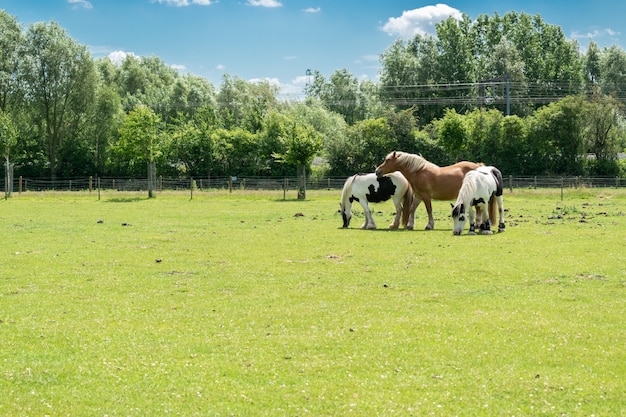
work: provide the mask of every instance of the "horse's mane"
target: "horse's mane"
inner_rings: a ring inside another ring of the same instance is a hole
[[[465,176],[460,190],[458,196],[457,201],[466,203],[468,205],[467,203],[475,194],[477,190],[477,186],[476,175],[477,171],[469,171]]]
[[[397,152],[396,155],[398,163],[405,166],[408,171],[417,171],[428,166],[437,166],[424,158],[420,155],[413,154],[404,152]]]

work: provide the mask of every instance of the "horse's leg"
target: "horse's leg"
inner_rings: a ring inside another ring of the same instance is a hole
[[[489,210],[487,204],[483,205],[485,206],[481,206],[481,210],[482,216],[480,227],[481,234],[485,234],[487,235],[492,234],[491,227],[491,222],[489,216]]]
[[[428,222],[425,228],[425,230],[433,230],[434,228],[434,220],[432,212],[432,206],[431,199],[429,198],[425,198],[424,201],[428,216]]]
[[[414,229],[415,218],[415,214],[417,207],[419,204],[421,200],[417,199],[419,198],[414,197],[413,199],[410,207],[409,218],[406,228],[410,230]]]
[[[478,207],[475,208],[470,206],[469,209],[469,229],[468,234],[471,235],[475,235],[476,221],[476,215],[480,215],[479,210],[478,212]]]
[[[394,220],[389,226],[390,229],[398,229],[400,223],[401,215],[402,217],[402,212],[404,209],[401,202],[402,202],[401,198],[396,198],[396,196],[394,196],[393,200],[396,211],[395,219]]]
[[[371,211],[367,202],[368,201],[362,201],[361,203],[364,211],[365,217],[365,221],[361,227],[363,229],[376,229],[376,225],[373,218]]]
[[[499,211],[499,219],[498,232],[504,232],[505,230],[504,215],[503,196],[498,196],[496,197]]]
[[[475,211],[476,215],[475,218],[476,220],[474,224],[475,228],[479,228],[479,227],[482,222],[482,213],[481,209],[479,205],[476,205],[475,207]]]

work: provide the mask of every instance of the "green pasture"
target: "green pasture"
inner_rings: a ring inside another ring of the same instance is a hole
[[[363,217],[358,205],[350,229],[340,229],[339,191],[308,191],[307,201],[283,200],[282,193],[234,192],[170,193],[148,200],[144,194],[103,193],[101,200],[89,193],[24,193],[0,202],[0,416],[345,416],[626,416],[626,189],[566,189],[561,201],[560,190],[517,190],[505,193],[507,232],[490,236],[453,236],[448,202],[435,202],[435,231],[422,231],[427,219],[422,205],[418,209],[415,231],[385,229],[394,216],[391,202],[374,207],[378,231],[358,230]]]

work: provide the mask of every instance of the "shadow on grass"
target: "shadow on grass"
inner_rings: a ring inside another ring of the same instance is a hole
[[[383,232],[398,233],[402,232],[411,233],[431,233],[436,234],[439,232],[446,232],[452,234],[451,229],[446,230],[446,229],[425,230],[423,229],[406,229],[402,227],[395,229],[387,228],[383,227],[379,227],[375,229],[362,229],[359,227],[353,227],[351,226],[347,228],[340,226],[336,229],[341,229],[357,231],[368,232]]]
[[[125,198],[117,197],[116,198],[112,198],[105,200],[104,201],[104,202],[113,203],[131,203],[133,202],[144,201],[148,199],[147,197],[129,197]]]

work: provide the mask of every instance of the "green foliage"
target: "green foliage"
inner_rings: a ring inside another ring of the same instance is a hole
[[[128,174],[135,175],[145,172],[146,164],[154,162],[161,155],[162,149],[162,145],[161,118],[151,108],[145,105],[137,105],[128,115],[125,119],[120,129],[120,137],[113,149],[119,164],[128,166]]]
[[[18,71],[20,59],[19,55],[20,49],[23,45],[24,41],[21,28],[16,18],[10,15],[3,10],[0,10],[0,50],[3,54],[0,54],[0,112],[5,112],[10,111],[12,107],[18,105],[22,98],[19,92],[18,79],[15,75]]]
[[[323,144],[321,135],[309,126],[294,123],[285,130],[283,139],[285,146],[285,152],[281,154],[276,154],[276,157],[283,162],[297,166],[301,166],[308,167],[317,153],[321,150]]]
[[[467,153],[468,140],[467,139],[467,130],[462,116],[458,114],[454,109],[448,109],[442,119],[436,123],[438,130],[438,138],[443,148],[449,153],[454,156],[454,159],[469,159]]]
[[[30,26],[25,35],[24,54],[20,64],[21,87],[24,92],[26,104],[38,130],[39,136],[43,141],[42,146],[47,150],[50,176],[54,178],[61,163],[60,153],[67,137],[75,136],[91,121],[89,117],[94,113],[94,94],[96,87],[95,67],[86,47],[78,44],[57,23],[36,23]]]
[[[531,142],[532,153],[530,158],[532,172],[539,173],[542,168],[549,173],[559,173],[566,172],[572,174],[581,174],[585,148],[583,132],[584,128],[584,120],[582,116],[585,112],[586,102],[579,97],[571,97],[544,107],[538,110],[530,120],[528,137]]]
[[[24,30],[15,18],[0,10],[0,97],[0,110],[11,118],[17,140],[3,143],[5,156],[8,143],[16,175],[33,176],[144,176],[145,164],[151,159],[163,175],[179,176],[246,175],[288,176],[317,156],[326,173],[343,176],[373,169],[389,151],[396,149],[421,154],[442,165],[462,159],[478,160],[496,165],[509,174],[573,174],[618,175],[621,171],[617,155],[626,148],[623,95],[626,54],[619,47],[601,49],[592,42],[583,56],[576,43],[566,39],[560,27],[545,23],[541,17],[516,12],[445,20],[436,26],[437,37],[418,35],[406,41],[396,40],[381,55],[381,81],[360,80],[344,68],[326,77],[316,70],[310,72],[303,102],[281,101],[278,86],[268,81],[247,81],[227,73],[218,89],[202,77],[177,72],[160,58],[128,55],[117,65],[107,58],[92,60],[85,46],[78,45],[57,23],[34,23]],[[154,113],[157,135],[147,135],[152,122],[139,127],[136,108]],[[513,116],[505,118],[507,90]]]
[[[0,155],[7,163],[10,159],[11,152],[16,143],[17,143],[18,133],[10,115],[1,110],[0,111]]]
[[[267,81],[250,83],[234,76],[225,75],[217,97],[218,113],[225,129],[238,128],[246,129],[252,133],[256,133],[262,129],[263,124],[263,120],[266,115],[268,110],[276,106],[276,99],[277,87],[272,85]]]
[[[542,106],[542,96],[558,93],[562,96],[580,93],[584,85],[582,60],[575,43],[568,41],[559,27],[545,23],[540,17],[512,11],[502,16],[496,14],[492,16],[481,15],[473,22],[467,15],[460,20],[449,18],[436,25],[437,37],[416,35],[414,39],[404,42],[398,40],[381,55],[381,82],[384,96],[402,108],[417,103],[429,103],[418,108],[418,115],[423,125],[442,117],[446,108],[453,108],[460,113],[469,107],[479,107],[480,101],[475,86],[480,83],[484,86],[496,82],[501,83],[507,76],[513,85],[512,94],[516,100],[513,107],[514,114],[525,116],[531,108]],[[496,100],[496,105],[502,106],[502,100]]]
[[[357,79],[347,69],[341,69],[334,72],[328,81],[317,71],[315,71],[313,81],[311,85],[307,87],[306,94],[308,98],[315,98],[321,100],[329,111],[342,115],[346,123],[351,125],[366,118],[368,111],[374,113],[382,111],[383,107],[375,95],[375,91],[370,83],[365,82],[360,84]]]

